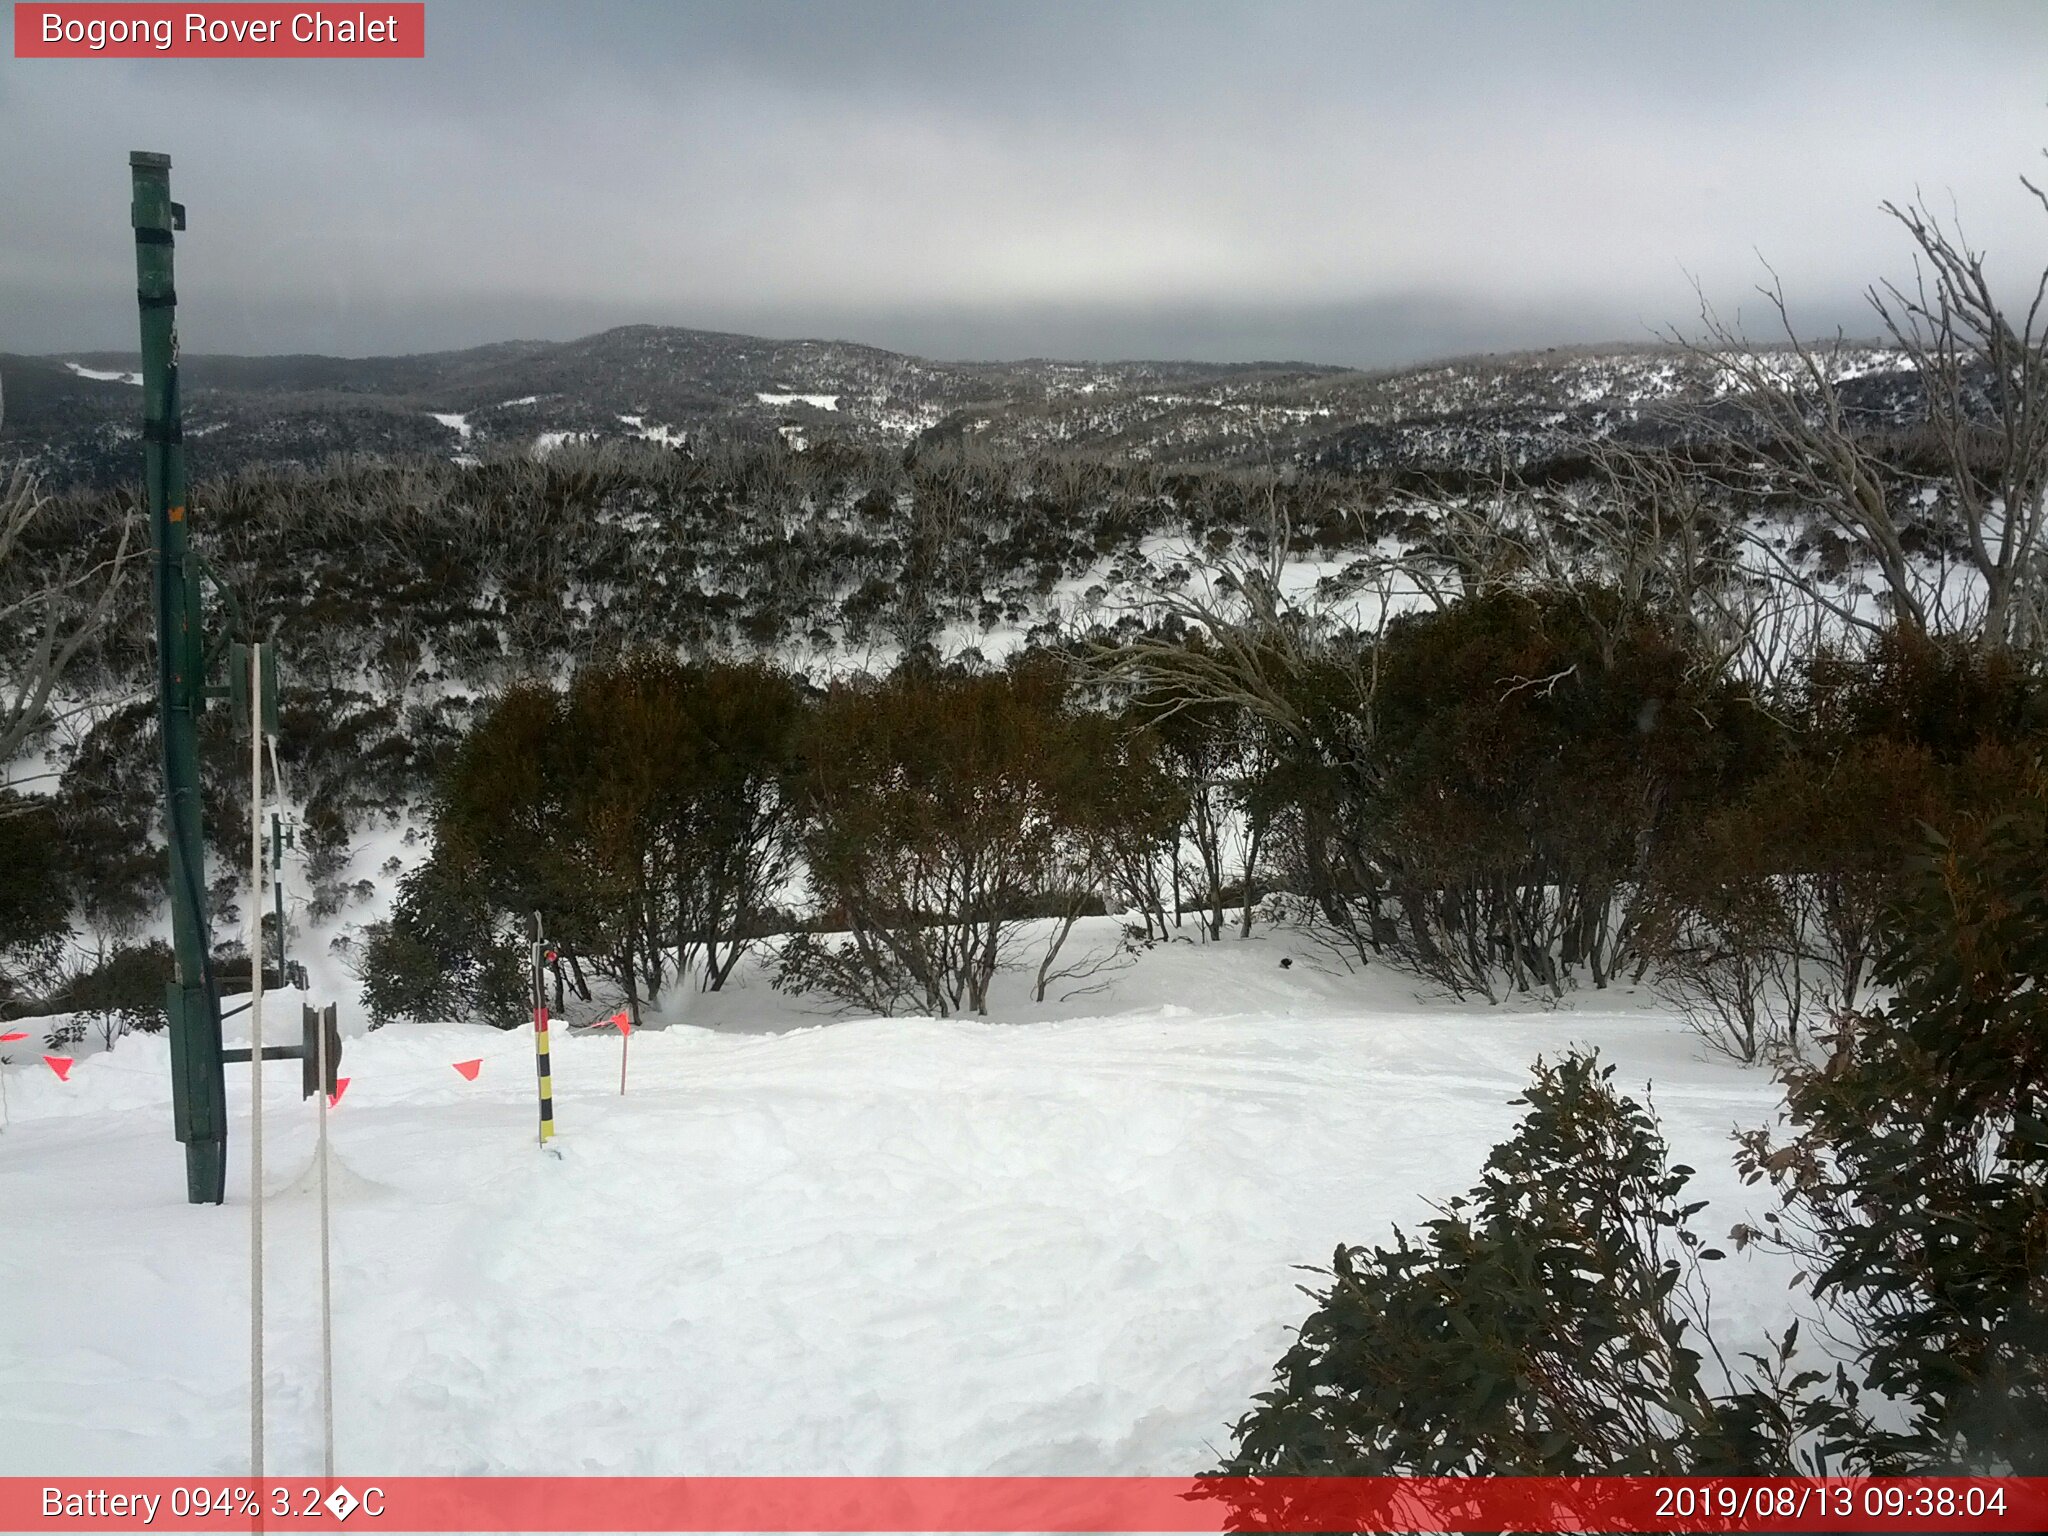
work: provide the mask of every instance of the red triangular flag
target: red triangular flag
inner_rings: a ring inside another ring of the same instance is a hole
[[[18,1042],[28,1038],[26,1032],[18,1031],[0,1035],[0,1044]]]
[[[621,1011],[613,1016],[612,1021],[623,1035],[630,1034],[631,1026],[628,1013]]]
[[[476,1080],[482,1064],[482,1057],[470,1060],[453,1063],[453,1068],[466,1079],[472,1081]]]
[[[68,1057],[52,1055],[45,1055],[43,1059],[61,1081],[68,1081],[68,1075],[74,1064],[74,1060]]]
[[[337,1106],[352,1079],[345,1077],[337,1078],[335,1090],[329,1097],[330,1107]]]

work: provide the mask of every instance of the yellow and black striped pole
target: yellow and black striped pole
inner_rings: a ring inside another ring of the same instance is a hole
[[[539,1143],[544,1149],[554,1133],[549,1023],[545,989],[544,950],[540,913],[533,915],[533,938],[531,948],[531,977],[539,1103]]]

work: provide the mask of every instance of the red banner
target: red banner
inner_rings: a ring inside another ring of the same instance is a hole
[[[366,1478],[323,1480],[0,1478],[0,1531],[267,1531],[347,1528],[379,1532],[1217,1532],[1222,1531],[1605,1532],[2048,1531],[2048,1479],[1558,1478],[1270,1478],[967,1477],[963,1478],[744,1477]]]
[[[195,4],[16,3],[14,7],[14,50],[16,58],[423,58],[425,53],[425,3],[359,3],[352,4],[199,3]]]

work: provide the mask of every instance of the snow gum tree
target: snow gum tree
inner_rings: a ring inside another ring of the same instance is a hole
[[[1921,635],[1960,634],[1989,645],[2037,649],[2048,640],[2048,269],[2008,305],[2004,285],[1960,230],[1918,203],[1885,208],[1911,240],[1917,264],[1913,281],[1877,284],[1868,294],[1872,310],[1915,378],[1916,408],[1903,427],[1883,427],[1857,400],[1843,342],[1819,346],[1799,338],[1776,282],[1762,291],[1783,332],[1778,346],[1760,348],[1708,308],[1695,354],[1716,368],[1728,397],[1726,409],[1693,411],[1690,429],[1722,452],[1724,486],[1753,505],[1781,498],[1815,514],[1843,536],[1880,577],[1883,613],[1861,611],[1758,539],[1750,541],[1762,565],[1845,625],[1873,633],[1891,625]],[[1969,580],[1953,582],[1922,557],[1930,546],[1950,551]],[[2023,178],[2025,189],[2048,213],[2048,193]]]
[[[56,689],[86,646],[111,624],[134,569],[137,525],[131,512],[116,522],[117,543],[104,559],[88,548],[52,548],[34,537],[47,503],[35,478],[25,468],[0,466],[0,770],[12,761],[47,718]],[[0,400],[0,421],[4,421],[4,400]]]
[[[1042,996],[1055,958],[1080,913],[1099,900],[1115,808],[1131,790],[1104,726],[1070,712],[1059,672],[1042,662],[987,676],[905,673],[838,684],[818,708],[805,742],[800,786],[804,862],[826,926],[844,932],[797,934],[786,950],[780,985],[816,989],[875,1012],[985,1013],[991,982],[1011,960],[1026,921],[1053,918],[1050,948],[1038,971]]]
[[[423,875],[403,891],[391,922],[372,940],[367,963],[375,998],[379,975],[446,949],[428,942],[431,932],[488,936],[493,953],[513,943],[531,912],[541,912],[569,987],[588,1002],[595,973],[635,1011],[687,976],[713,991],[723,986],[741,955],[766,932],[795,851],[785,776],[804,703],[793,680],[766,664],[690,665],[650,650],[584,668],[564,691],[527,683],[504,692],[463,741],[439,789],[433,866],[463,872],[459,883]]]

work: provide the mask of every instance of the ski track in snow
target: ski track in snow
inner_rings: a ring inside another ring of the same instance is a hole
[[[1645,998],[1610,992],[1549,1013],[1422,1002],[1387,971],[1328,976],[1300,943],[1270,931],[1252,940],[1156,948],[1101,993],[1063,1007],[1025,1004],[1017,977],[997,1007],[1011,1022],[903,1018],[822,1023],[749,974],[740,992],[687,999],[676,1024],[632,1037],[629,1095],[618,1097],[619,1037],[577,1031],[554,1045],[560,1160],[536,1151],[531,1033],[403,1024],[349,1040],[342,1069],[352,1084],[333,1116],[338,1456],[343,1473],[1172,1474],[1212,1467],[1310,1304],[1296,1289],[1340,1242],[1381,1242],[1475,1180],[1535,1057],[1594,1042],[1622,1065],[1616,1083],[1639,1095],[1649,1078],[1676,1158],[1696,1165],[1707,1237],[1754,1213],[1729,1164],[1729,1130],[1768,1119],[1777,1098],[1766,1076],[1713,1059]],[[227,1207],[187,1208],[161,1038],[132,1037],[58,1081],[32,1057],[7,1070],[12,1116],[0,1150],[0,1474],[230,1475],[247,1456],[247,1068],[230,1067],[231,1173]],[[266,1073],[269,1454],[280,1476],[318,1463],[316,1225],[310,1171],[315,1117],[288,1062]],[[1783,1306],[1789,1265],[1739,1255],[1713,1267],[1717,1319],[1741,1343]],[[478,1055],[485,1066],[472,1084],[448,1064]]]

